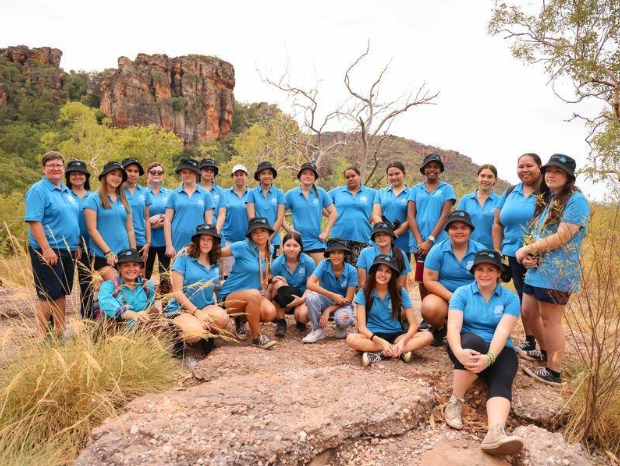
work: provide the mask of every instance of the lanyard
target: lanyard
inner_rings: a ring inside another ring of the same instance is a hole
[[[258,250],[257,256],[259,268],[259,273],[260,279],[261,289],[266,290],[269,284],[270,276],[270,255],[268,250],[265,260],[265,272],[263,275],[263,270],[262,263],[260,255],[260,250]]]

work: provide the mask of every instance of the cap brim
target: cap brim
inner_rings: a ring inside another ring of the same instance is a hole
[[[499,264],[491,259],[489,258],[483,258],[477,261],[475,259],[474,262],[470,268],[469,270],[471,274],[474,274],[475,268],[477,265],[484,264],[490,264],[495,266],[499,268],[500,272],[504,272],[505,268],[503,264]]]
[[[471,232],[475,230],[475,226],[470,222],[463,219],[454,219],[448,222],[447,222],[444,228],[444,231],[448,231],[450,225],[455,222],[459,222],[463,223],[467,225],[471,228]]]
[[[445,168],[443,162],[434,160],[432,160],[424,164],[420,167],[420,170],[421,174],[425,175],[424,170],[428,164],[432,163],[433,162],[437,163],[440,167],[442,174],[445,170]]]
[[[345,246],[339,247],[341,246],[339,246],[332,249],[329,249],[329,248],[324,251],[324,257],[328,258],[330,253],[337,251],[342,251],[345,253],[350,253],[351,251],[350,249]]]
[[[575,177],[575,174],[568,171],[566,166],[560,162],[551,161],[541,167],[541,173],[544,173],[548,167],[553,166],[554,166],[561,169],[570,176]]]
[[[219,240],[221,240],[221,235],[219,234],[214,234],[210,232],[205,232],[207,231],[203,232],[196,233],[191,237],[191,241],[195,241],[199,236],[204,236],[202,235],[210,236]]]
[[[390,230],[376,230],[378,231],[374,231],[371,235],[371,239],[374,239],[375,235],[379,233],[383,233],[387,234],[393,238],[394,239],[396,239],[396,235],[394,231]]]
[[[377,263],[373,263],[369,269],[369,273],[371,274],[381,265],[385,265],[389,267],[394,273],[400,273],[400,272],[396,267],[394,264],[389,264],[384,262],[381,262]]]
[[[271,226],[261,225],[256,225],[248,228],[248,229],[245,236],[250,239],[252,232],[258,229],[265,229],[271,232],[270,233],[270,234],[275,232],[275,231]]]
[[[300,179],[301,175],[301,173],[305,170],[311,170],[315,175],[315,180],[319,178],[319,175],[317,171],[313,169],[308,167],[309,168],[305,168],[299,171],[297,175],[297,179]]]

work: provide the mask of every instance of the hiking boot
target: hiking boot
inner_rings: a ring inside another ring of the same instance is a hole
[[[302,339],[303,343],[315,343],[326,338],[326,333],[324,329],[320,328],[314,330],[307,335]]]
[[[436,347],[440,347],[444,345],[444,338],[446,337],[447,333],[447,325],[444,325],[443,329],[438,330],[433,327],[431,329],[431,334],[432,332],[434,338],[432,342],[431,341],[431,346]]]
[[[287,323],[285,318],[280,318],[282,319],[276,319],[276,327],[275,336],[282,337],[284,337],[286,333],[287,327]]]
[[[422,320],[418,326],[418,330],[428,330],[430,329],[430,325],[424,320]]]
[[[562,385],[562,378],[559,376],[555,376],[545,367],[541,367],[534,370],[530,369],[526,367],[522,366],[524,372],[529,376],[541,382],[549,385],[558,387]]]
[[[489,430],[481,444],[481,449],[485,452],[492,455],[512,455],[520,451],[524,445],[523,439],[517,436],[511,436],[506,433],[504,427],[499,425],[493,425]]]
[[[339,339],[343,339],[347,337],[347,327],[345,326],[336,325],[335,328],[335,338]]]
[[[408,363],[411,361],[413,354],[412,350],[408,352],[402,353],[399,357],[403,362]]]
[[[362,358],[364,368],[365,367],[367,367],[378,362],[379,362],[384,359],[383,354],[380,352],[364,352]]]
[[[296,329],[301,332],[305,332],[307,329],[307,324],[305,323],[300,322],[296,321]]]
[[[266,336],[262,334],[259,334],[256,338],[251,341],[251,345],[258,348],[264,349],[268,349],[277,344],[276,342],[271,340]]]
[[[518,355],[522,358],[529,361],[534,361],[547,363],[547,357],[540,350],[534,349],[532,350],[525,351],[521,352],[518,352]]]
[[[462,417],[462,412],[464,401],[464,399],[460,399],[455,395],[453,393],[444,410],[444,417],[446,424],[455,429],[460,430],[463,428]]]
[[[515,346],[515,351],[518,353],[526,352],[532,350],[536,350],[536,346],[535,342],[532,346],[529,341],[525,340],[519,344]]]
[[[235,327],[236,335],[239,340],[246,340],[247,338],[247,334],[245,322],[239,317],[235,317],[234,319],[235,323]]]

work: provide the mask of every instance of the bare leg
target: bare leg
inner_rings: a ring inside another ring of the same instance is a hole
[[[544,330],[544,336],[546,344],[548,368],[557,372],[561,371],[562,363],[566,344],[564,330],[562,324],[562,320],[564,312],[564,306],[560,305],[543,302],[539,302]]]

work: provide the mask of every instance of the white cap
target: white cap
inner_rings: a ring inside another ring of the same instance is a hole
[[[233,168],[231,174],[231,175],[238,171],[242,171],[248,174],[248,169],[242,164],[236,164]]]

